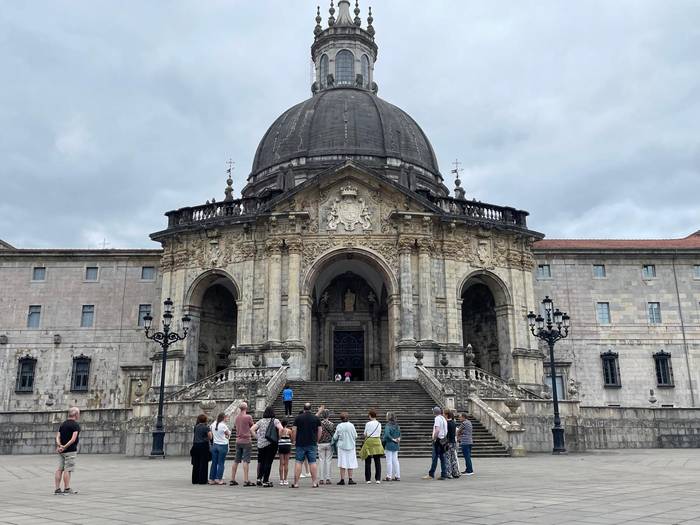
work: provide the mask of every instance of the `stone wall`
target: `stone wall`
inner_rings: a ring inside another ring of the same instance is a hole
[[[0,440],[0,454],[55,454],[55,437],[60,425],[66,418],[66,411],[44,411],[42,412],[8,412],[0,413],[0,420],[3,430]],[[131,411],[126,409],[95,409],[81,411],[80,423],[81,427],[79,450],[82,453],[99,454],[97,453],[113,454],[124,453],[126,449],[125,431]]]

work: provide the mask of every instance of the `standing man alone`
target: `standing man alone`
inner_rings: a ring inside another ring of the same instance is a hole
[[[435,406],[433,412],[435,417],[433,426],[432,439],[433,448],[432,449],[432,460],[430,469],[428,475],[424,476],[423,479],[435,479],[435,474],[438,460],[440,461],[441,474],[438,479],[443,480],[447,479],[447,474],[445,452],[447,441],[447,422],[445,418],[442,414],[442,408]]]
[[[283,399],[285,410],[285,416],[291,416],[292,414],[293,391],[289,385],[290,384],[286,384],[282,394],[283,395]]]
[[[317,474],[317,444],[321,438],[322,428],[320,419],[315,415],[310,412],[311,408],[311,403],[305,403],[303,412],[295,418],[292,434],[292,439],[295,444],[295,469],[294,482],[290,488],[298,488],[298,484],[304,461],[308,460],[311,475],[313,488],[318,487]]]
[[[57,446],[56,451],[59,455],[59,466],[55,473],[55,494],[73,494],[78,493],[70,487],[72,470],[74,470],[77,453],[77,448],[79,441],[80,426],[78,422],[80,415],[80,410],[76,407],[71,407],[68,412],[68,419],[62,423],[56,435],[55,441]],[[63,480],[64,491],[61,490],[61,480]]]

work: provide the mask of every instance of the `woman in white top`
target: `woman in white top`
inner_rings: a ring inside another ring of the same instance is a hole
[[[346,470],[348,475],[348,485],[353,485],[357,484],[352,480],[352,475],[353,469],[359,468],[356,455],[356,445],[357,433],[353,424],[348,421],[348,416],[347,412],[341,412],[340,417],[341,423],[336,427],[332,442],[337,448],[338,465],[340,472],[340,480],[336,485],[345,485],[345,476]]]
[[[223,413],[219,413],[215,422],[210,427],[213,438],[213,444],[211,448],[212,460],[208,484],[224,485],[222,478],[223,478],[225,458],[228,452],[229,439],[231,432],[225,421],[228,417]]]

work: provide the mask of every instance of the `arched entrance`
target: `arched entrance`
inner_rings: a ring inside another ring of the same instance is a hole
[[[188,295],[189,311],[192,321],[192,329],[188,339],[185,372],[187,382],[193,382],[227,368],[231,346],[237,343],[238,315],[237,300],[239,291],[229,276],[219,271],[212,271],[199,277],[192,286]]]
[[[392,348],[394,340],[392,314],[396,307],[395,299],[392,293],[395,288],[391,275],[376,255],[354,249],[343,249],[320,258],[310,271],[305,283],[310,303],[309,352],[310,379],[320,381],[331,380],[336,373],[351,372],[353,380],[387,380],[392,378],[394,365]]]
[[[512,366],[512,358],[508,328],[509,296],[505,287],[496,277],[486,273],[478,273],[467,278],[462,288],[462,330],[464,346],[471,344],[475,355],[473,364],[494,375],[505,378],[510,377]]]

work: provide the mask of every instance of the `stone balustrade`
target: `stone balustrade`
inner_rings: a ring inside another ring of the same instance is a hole
[[[527,224],[526,220],[528,212],[510,207],[499,206],[485,203],[474,200],[470,201],[451,197],[441,197],[434,200],[435,204],[448,214],[460,217],[465,217],[481,221],[485,221],[526,228]]]

